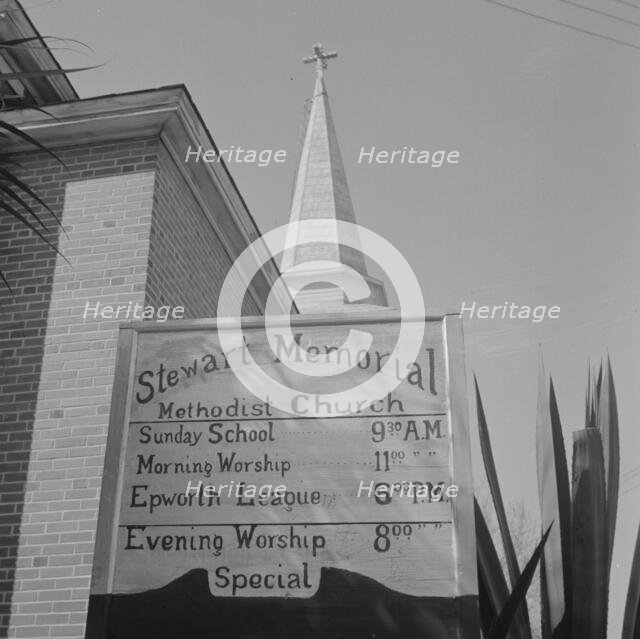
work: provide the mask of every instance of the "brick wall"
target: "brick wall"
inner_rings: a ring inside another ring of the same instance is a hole
[[[0,267],[12,286],[15,297],[0,286],[0,637],[6,636],[9,620],[20,524],[23,506],[33,427],[56,257],[56,253],[6,213],[0,214]],[[70,148],[57,152],[68,168],[66,169],[45,153],[23,154],[15,159],[25,168],[18,171],[19,176],[33,186],[59,217],[62,212],[66,182],[109,174],[124,174],[145,169],[155,164],[156,140],[148,140],[97,146],[93,148]],[[47,237],[55,246],[59,242],[56,225],[50,222]],[[69,287],[81,286],[79,281]]]
[[[211,223],[188,187],[176,164],[162,145],[158,154],[158,172],[155,191],[147,289],[147,303],[157,305],[185,306],[185,318],[215,317],[219,292],[225,277],[235,258],[229,255],[219,237],[212,232]],[[261,314],[254,300],[247,295],[247,304],[243,307],[245,314]],[[220,200],[205,203],[214,215],[225,204]]]
[[[54,271],[33,429],[31,451],[16,568],[9,637],[82,636],[90,577],[93,545],[119,321],[115,320],[83,319],[86,301],[120,304],[143,302],[153,193],[154,171],[149,171],[67,183],[63,219],[69,235],[60,237],[60,248],[72,266],[58,258]]]
[[[163,144],[155,139],[89,148],[77,147],[60,153],[70,169],[67,173],[45,156],[35,154],[22,158],[28,178],[62,217],[68,236],[51,233],[71,266],[13,224],[5,224],[0,246],[10,250],[4,268],[17,294],[13,300],[3,293],[3,328],[0,346],[3,368],[0,372],[0,419],[2,491],[0,498],[0,586],[4,594],[0,636],[83,638],[117,340],[119,319],[82,318],[86,305],[143,303],[185,306],[185,317],[214,316],[218,292],[232,259]],[[214,215],[225,204],[221,200],[207,203]],[[247,311],[260,312],[254,302]]]

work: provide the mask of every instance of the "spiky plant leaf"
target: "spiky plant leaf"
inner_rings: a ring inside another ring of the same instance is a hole
[[[542,554],[544,546],[551,531],[552,524],[545,532],[540,542],[534,551],[531,558],[526,565],[507,602],[494,623],[488,634],[488,639],[505,639],[510,627],[513,622],[518,610],[525,599],[537,566]]]
[[[552,635],[548,601],[549,603],[549,598],[547,586],[548,580],[546,575],[545,562],[541,560],[539,576],[540,585],[540,589],[541,633],[542,639],[550,639]]]
[[[55,245],[52,244],[36,227],[15,208],[7,204],[7,203],[0,199],[0,207],[17,219],[31,230],[44,242],[57,253],[63,257]]]
[[[0,271],[0,278],[5,286],[6,286],[12,296],[14,294],[13,290],[8,281],[6,277],[2,271]]]
[[[572,638],[577,639],[605,639],[607,630],[608,570],[607,526],[605,504],[605,477],[602,441],[599,429],[589,428],[574,432],[574,445],[572,487],[572,588]]]
[[[626,602],[622,632],[621,639],[640,639],[640,527],[639,525],[636,541],[635,549],[632,563]]]
[[[598,388],[598,402],[597,425],[602,438],[604,465],[604,474],[606,485],[606,516],[607,538],[606,542],[608,550],[607,559],[607,576],[609,573],[615,537],[616,523],[618,505],[620,452],[619,439],[619,430],[616,395],[610,360],[608,356]]]
[[[43,229],[47,230],[46,224],[38,213],[25,199],[25,194],[32,198],[52,215],[64,233],[64,229],[55,213],[34,190],[7,167],[12,166],[20,166],[5,152],[0,152],[0,208],[18,220],[67,261],[54,244],[41,233],[26,217],[31,216]],[[51,41],[77,44],[90,50],[92,49],[81,42],[72,39],[37,35],[0,42],[0,49],[13,53],[33,49],[51,49],[45,41]],[[57,76],[97,68],[102,65],[66,69],[59,68],[51,69],[13,71],[1,74],[2,86],[9,81],[16,80],[20,81],[32,78]],[[48,154],[64,166],[64,162],[52,151],[26,132],[4,120],[0,120],[0,142],[5,142],[13,137],[18,138]],[[30,99],[12,94],[7,96],[0,93],[0,111],[10,108],[35,109],[49,116],[54,117],[40,106],[32,104]],[[0,272],[0,279],[13,295],[10,285],[4,273]]]
[[[58,218],[48,205],[30,188],[28,184],[21,180],[10,171],[1,166],[0,167],[0,177],[4,178],[8,183],[24,191],[35,200],[52,215],[58,224],[61,224]]]
[[[0,162],[1,162],[6,165],[10,165],[15,167],[17,168],[24,169],[24,166],[22,165],[14,159],[0,152]],[[2,138],[1,134],[0,136],[0,140]]]
[[[25,48],[24,45],[29,44],[29,49],[36,49],[41,48],[50,50],[52,49],[45,44],[45,41],[51,41],[78,44],[90,51],[94,50],[83,42],[70,38],[62,38],[54,36],[47,36],[37,35],[18,39],[6,40],[0,43],[0,48]],[[41,47],[33,47],[33,42],[41,43]]]
[[[1,78],[5,81],[28,79],[42,77],[58,76],[82,71],[91,70],[98,68],[103,65],[93,65],[93,66],[64,69],[58,69],[42,70],[27,72],[3,73]]]
[[[552,381],[546,377],[541,355],[540,357],[539,372],[539,391],[536,426],[537,460],[537,470],[542,530],[547,530],[555,520],[556,524],[552,529],[543,553],[544,571],[542,575],[545,585],[541,588],[543,619],[543,628],[555,639],[568,637],[567,621],[570,617],[570,541],[570,497],[567,464],[561,425]]]
[[[596,382],[595,391],[596,389],[596,398],[600,398],[600,392],[603,376],[603,364],[601,359],[598,375]]]
[[[564,587],[565,613],[564,617],[552,633],[552,639],[568,639],[571,635],[571,621],[572,617],[571,600],[572,583],[571,562],[571,504],[570,481],[561,422],[553,381],[550,375],[549,380],[549,399],[550,421],[553,437],[554,447],[556,454],[556,475],[559,509],[559,523],[562,552],[562,569],[564,576]]]
[[[0,121],[0,130],[6,130],[30,144],[38,148],[48,154],[61,164],[66,166],[62,160],[52,151],[42,144],[36,139],[27,133],[5,121]]]
[[[585,417],[585,428],[597,428],[596,417],[596,408],[598,397],[596,378],[594,371],[589,363],[588,368]]]
[[[474,376],[479,434],[482,454],[485,470],[499,526],[510,581],[513,589],[520,579],[520,570],[507,519],[494,460],[490,437],[487,423],[477,380]],[[520,608],[517,612],[512,635],[528,639],[532,638],[526,599],[524,599]]]
[[[37,41],[38,42],[40,41],[40,37],[36,36],[27,37],[23,38],[7,40],[0,42],[0,48],[11,48],[24,45],[24,44]]]
[[[478,580],[480,619],[482,630],[486,636],[498,615],[504,606],[509,596],[509,590],[495,546],[484,517],[481,508],[476,499],[474,499],[476,532],[476,546],[478,570]]]
[[[9,186],[1,182],[0,183],[0,190],[8,196],[12,200],[13,200],[28,212],[45,231],[49,231],[48,227],[44,223],[31,206],[17,193]]]
[[[3,100],[5,105],[7,109],[16,108],[20,108],[38,111],[39,112],[59,122],[61,120],[47,110],[34,104],[30,104],[28,107],[24,105],[24,99],[20,96],[4,96]]]
[[[585,427],[587,428],[591,427],[591,410],[592,396],[591,391],[592,377],[592,373],[590,363],[588,363],[587,376],[586,392],[585,403]]]

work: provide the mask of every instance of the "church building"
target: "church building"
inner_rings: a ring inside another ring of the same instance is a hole
[[[81,99],[64,73],[47,74],[60,68],[48,46],[0,49],[1,73],[34,72],[30,77],[9,82],[11,91],[33,107],[2,111],[1,119],[34,137],[59,159],[14,135],[4,148],[19,165],[17,176],[32,187],[61,221],[62,228],[51,220],[44,234],[59,255],[11,215],[0,214],[0,268],[12,289],[0,290],[0,637],[84,637],[119,324],[133,317],[103,310],[141,306],[184,308],[183,318],[215,317],[219,290],[230,267],[243,250],[262,235],[224,163],[184,163],[186,148],[217,148],[186,87],[181,85]],[[305,265],[319,259],[337,261],[337,269],[364,277],[373,292],[367,304],[386,305],[383,283],[369,275],[362,253],[339,246],[335,220],[356,223],[323,75],[329,55],[318,46],[312,59],[317,75],[295,182],[290,220],[313,220],[314,235],[324,242],[285,251],[281,269],[298,266],[304,276]],[[269,292],[281,274],[260,242],[254,260],[263,265],[249,287],[243,310],[248,315],[262,315]],[[11,0],[0,17],[0,42],[40,37],[19,3]],[[337,288],[320,284],[303,290],[298,305],[301,311],[344,308],[344,298]],[[291,298],[281,299],[282,307],[291,308]]]
[[[227,272],[240,253],[262,235],[225,164],[184,163],[187,147],[217,148],[187,89],[180,85],[81,100],[65,74],[46,75],[59,67],[50,49],[39,46],[0,49],[0,70],[3,74],[31,71],[34,75],[3,87],[34,107],[2,111],[0,119],[30,134],[58,156],[59,160],[14,135],[3,143],[3,151],[11,152],[17,176],[38,194],[61,221],[63,230],[47,215],[44,237],[60,251],[59,255],[15,218],[4,211],[0,214],[0,268],[12,289],[0,287],[0,624],[0,636],[83,638],[92,566],[92,557],[114,371],[119,323],[134,316],[113,311],[141,306],[184,308],[184,318],[214,317],[219,291]],[[263,266],[252,282],[245,300],[245,314],[260,315],[279,272],[263,246],[254,259]],[[40,35],[18,3],[11,1],[0,16],[0,42],[11,42]]]

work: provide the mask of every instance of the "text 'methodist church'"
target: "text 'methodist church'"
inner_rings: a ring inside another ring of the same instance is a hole
[[[68,264],[11,217],[0,216],[0,265],[14,292],[1,291],[0,379],[0,636],[82,638],[84,633],[117,342],[119,319],[83,318],[85,304],[183,306],[186,318],[215,317],[219,288],[236,257],[262,235],[224,163],[184,163],[185,148],[215,148],[214,141],[184,85],[80,99],[65,75],[44,75],[11,84],[50,116],[37,109],[7,111],[1,117],[31,134],[60,157],[66,168],[46,153],[15,139],[12,143],[21,178],[30,184],[61,218],[66,234],[51,224],[46,236],[68,260]],[[297,170],[290,219],[312,221],[313,233],[323,243],[295,247],[282,254],[282,271],[296,265],[303,274],[306,263],[329,259],[365,277],[373,294],[359,309],[387,304],[383,283],[369,275],[362,253],[339,246],[334,221],[356,222],[323,77],[328,55],[318,46],[313,57],[317,74]],[[263,248],[256,249],[255,261],[264,265],[249,286],[244,305],[246,315],[262,315],[270,289],[281,274]],[[0,48],[1,71],[59,69],[50,49],[43,46],[19,55]],[[11,0],[0,15],[0,41],[37,37],[37,31],[18,3]],[[320,284],[302,290],[296,304],[300,312],[345,308],[343,295],[336,287]]]

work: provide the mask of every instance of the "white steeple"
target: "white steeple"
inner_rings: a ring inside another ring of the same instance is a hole
[[[340,266],[330,269],[334,274],[342,270],[341,277],[356,277],[351,268],[365,279],[372,293],[370,298],[358,301],[385,307],[387,302],[383,283],[368,274],[363,254],[358,250],[340,244],[337,220],[356,224],[355,216],[328,99],[324,77],[328,59],[338,57],[336,52],[325,53],[322,46],[318,43],[314,48],[314,55],[305,59],[304,63],[315,63],[316,79],[294,186],[290,218],[290,222],[305,221],[305,226],[297,237],[292,232],[287,239],[287,246],[292,247],[285,250],[282,257],[281,271],[295,266],[301,277],[293,275],[285,278],[293,290],[302,277],[307,279],[310,274],[317,280],[322,270],[305,268],[303,264],[321,260],[337,262]],[[336,286],[320,282],[302,290],[295,300],[300,311],[345,310],[345,305],[349,306],[342,293]],[[302,238],[316,240],[311,244],[297,244]],[[359,248],[359,237],[354,237],[351,241]]]

